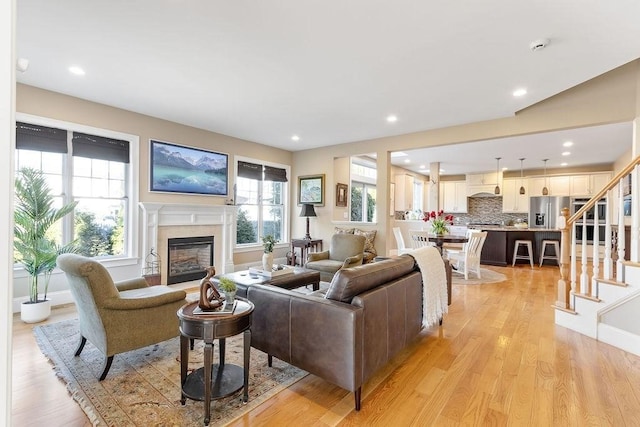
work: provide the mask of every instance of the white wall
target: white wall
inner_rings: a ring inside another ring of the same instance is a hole
[[[15,123],[14,119],[15,105],[15,60],[13,51],[15,28],[15,0],[0,2],[0,136],[0,140],[5,148],[4,155],[0,156],[0,171],[4,171],[0,180],[0,193],[5,201],[12,200],[13,188],[13,150],[15,134]],[[0,400],[0,421],[1,425],[10,425],[12,407],[11,402],[12,391],[11,376],[12,340],[12,312],[10,308],[12,297],[12,287],[5,284],[12,283],[12,258],[13,226],[0,227],[0,280],[4,285],[0,287],[0,302],[5,307],[1,310],[0,321],[0,380],[5,398]],[[4,202],[0,211],[0,224],[12,224],[12,204]]]

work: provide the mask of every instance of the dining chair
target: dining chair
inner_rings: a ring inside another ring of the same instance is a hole
[[[459,273],[464,274],[465,280],[468,280],[469,272],[474,272],[477,276],[481,280],[480,265],[481,252],[488,232],[469,230],[467,234],[468,241],[463,244],[462,250],[446,250],[446,256],[455,267],[454,271]]]
[[[429,242],[428,238],[429,236],[429,232],[425,230],[409,230],[409,233],[411,241],[412,248],[415,249],[422,247],[429,246],[433,246],[433,244]]]
[[[406,247],[402,233],[399,227],[393,227],[393,231],[394,235],[397,245],[397,254],[400,255],[407,253],[411,251],[411,248]]]

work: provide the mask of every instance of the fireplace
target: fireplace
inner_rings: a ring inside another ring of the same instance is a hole
[[[167,280],[167,285],[178,283],[202,279],[206,274],[206,268],[210,266],[214,265],[214,236],[168,238],[168,245]]]

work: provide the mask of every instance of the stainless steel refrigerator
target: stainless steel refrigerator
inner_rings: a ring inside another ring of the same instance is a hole
[[[561,213],[561,209],[565,207],[570,209],[570,197],[556,196],[535,196],[530,198],[529,227],[533,228],[556,229],[557,219]]]

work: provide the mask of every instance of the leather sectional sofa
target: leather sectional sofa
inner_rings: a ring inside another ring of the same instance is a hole
[[[413,341],[422,330],[422,278],[413,258],[408,254],[338,271],[324,296],[320,291],[308,295],[267,285],[255,285],[248,288],[248,297],[255,305],[252,324],[252,346],[268,354],[270,359],[275,357],[350,391],[354,392],[356,410],[360,410],[361,386],[393,357]]]

